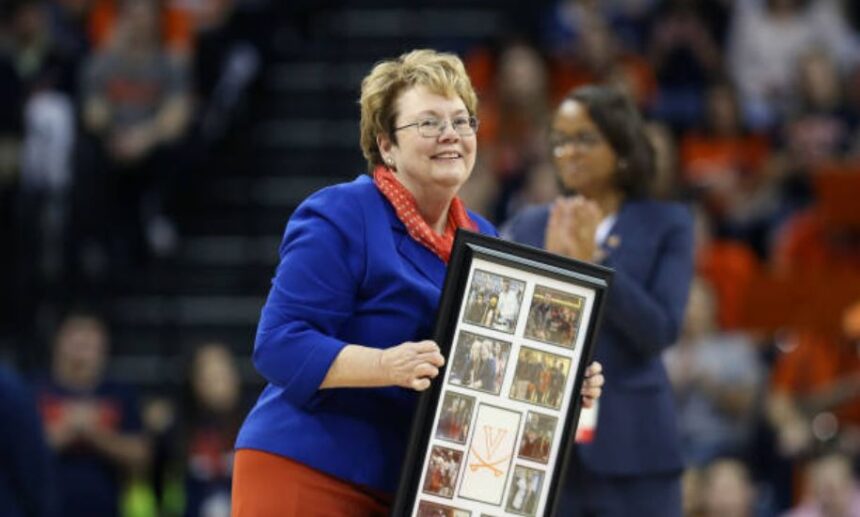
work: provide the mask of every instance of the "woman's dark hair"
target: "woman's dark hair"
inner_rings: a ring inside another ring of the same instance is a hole
[[[572,100],[584,106],[602,135],[609,143],[618,158],[618,165],[616,173],[617,186],[630,198],[639,198],[648,197],[651,193],[656,176],[655,153],[647,133],[641,116],[630,98],[619,90],[612,87],[590,85],[577,88],[570,92],[564,100]]]

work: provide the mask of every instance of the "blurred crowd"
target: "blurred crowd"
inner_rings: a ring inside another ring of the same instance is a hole
[[[594,82],[614,84],[630,93],[646,116],[659,164],[658,197],[686,199],[697,217],[697,278],[691,291],[684,336],[665,356],[676,395],[688,469],[683,480],[687,516],[860,516],[860,209],[860,44],[860,3],[844,0],[563,0],[546,7],[539,28],[461,51],[481,100],[478,165],[462,193],[466,205],[501,224],[527,204],[546,202],[561,194],[549,156],[548,127],[553,108],[571,87]],[[35,325],[38,302],[47,296],[73,301],[175,248],[178,238],[173,217],[193,165],[224,135],[234,104],[255,73],[260,57],[236,31],[233,0],[15,0],[3,3],[0,66],[0,240],[14,245],[0,259],[0,308],[14,325]],[[46,515],[60,508],[83,508],[81,515],[228,515],[231,442],[243,414],[234,358],[217,337],[189,353],[186,390],[172,400],[139,401],[132,388],[110,383],[104,368],[110,345],[109,324],[94,313],[71,313],[57,329],[45,374],[26,381],[13,370],[0,370],[0,469],[20,464],[19,474],[0,476],[0,510],[20,507],[22,515]]]
[[[132,0],[4,0],[0,14],[0,174],[0,239],[16,252],[3,255],[0,289],[12,295],[2,297],[3,325],[29,326],[46,298],[61,304],[95,296],[128,277],[151,259],[173,254],[179,242],[174,216],[194,174],[226,132],[241,97],[258,72],[261,58],[234,0],[188,1]]]
[[[572,0],[557,2],[545,15],[536,39],[516,38],[470,50],[465,59],[482,98],[479,164],[464,190],[468,205],[502,223],[527,204],[548,202],[561,193],[550,162],[546,131],[554,107],[570,88],[592,82],[612,84],[627,91],[646,116],[659,164],[657,197],[686,199],[697,217],[697,276],[691,293],[684,336],[664,357],[675,391],[687,468],[684,487],[685,513],[692,516],[860,515],[860,494],[857,484],[860,451],[860,212],[855,207],[860,195],[860,7],[856,2],[831,0]]]
[[[244,414],[237,363],[229,346],[214,335],[187,352],[179,392],[143,401],[134,387],[113,382],[108,375],[111,323],[98,308],[105,292],[156,259],[173,254],[179,241],[174,215],[190,180],[209,152],[225,137],[241,99],[259,71],[261,55],[241,16],[241,6],[232,0],[192,1],[128,0],[9,0],[0,9],[0,237],[4,251],[0,264],[0,336],[33,337],[37,326],[55,329],[47,355],[33,342],[0,352],[0,378],[0,514],[5,516],[62,515],[99,516],[205,515],[228,516],[233,441]],[[45,307],[75,307],[45,326]]]
[[[111,347],[110,333],[104,319],[95,313],[77,310],[65,316],[53,340],[50,367],[28,380],[0,363],[0,438],[0,509],[4,516],[180,516],[229,517],[233,443],[245,413],[237,363],[227,344],[214,340],[202,341],[184,357],[181,390],[175,397],[154,397],[143,402],[134,387],[110,380],[106,370]]]

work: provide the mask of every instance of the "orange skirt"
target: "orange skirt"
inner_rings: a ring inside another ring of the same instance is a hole
[[[295,461],[275,454],[251,449],[239,449],[235,455],[232,486],[232,517],[259,517],[302,516],[325,517],[368,517],[387,516],[390,510],[390,497],[338,479]]]

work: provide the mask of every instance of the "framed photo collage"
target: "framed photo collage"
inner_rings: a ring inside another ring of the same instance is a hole
[[[592,355],[592,343],[610,273],[606,268],[565,259],[536,249],[462,231],[456,241],[437,322],[436,338],[446,355],[446,365],[433,387],[422,398],[412,432],[412,440],[393,514],[423,517],[496,517],[504,515],[529,516],[550,515],[581,403],[579,395],[584,371]]]

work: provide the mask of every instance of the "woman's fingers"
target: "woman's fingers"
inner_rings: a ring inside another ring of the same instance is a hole
[[[392,380],[392,384],[421,391],[430,386],[430,379],[437,377],[440,369],[445,363],[445,359],[436,343],[430,340],[425,340],[418,342],[407,342],[383,351],[381,365]]]
[[[416,391],[423,391],[430,387],[430,379],[424,378],[417,378],[412,380],[411,387]]]
[[[420,363],[428,363],[440,369],[445,363],[445,359],[439,350],[435,352],[427,352],[416,355],[416,361]]]
[[[601,377],[601,386],[603,382],[602,375],[603,368],[601,363],[594,361],[587,368],[585,374],[586,379],[588,379],[600,375]]]
[[[419,363],[415,369],[415,377],[427,377],[434,378],[438,376],[439,372],[438,368],[428,363]]]
[[[583,400],[583,406],[587,408],[593,407],[595,402],[600,396],[602,392],[602,387],[605,383],[605,379],[602,373],[602,365],[598,362],[593,362],[586,368],[585,377],[581,393]]]

